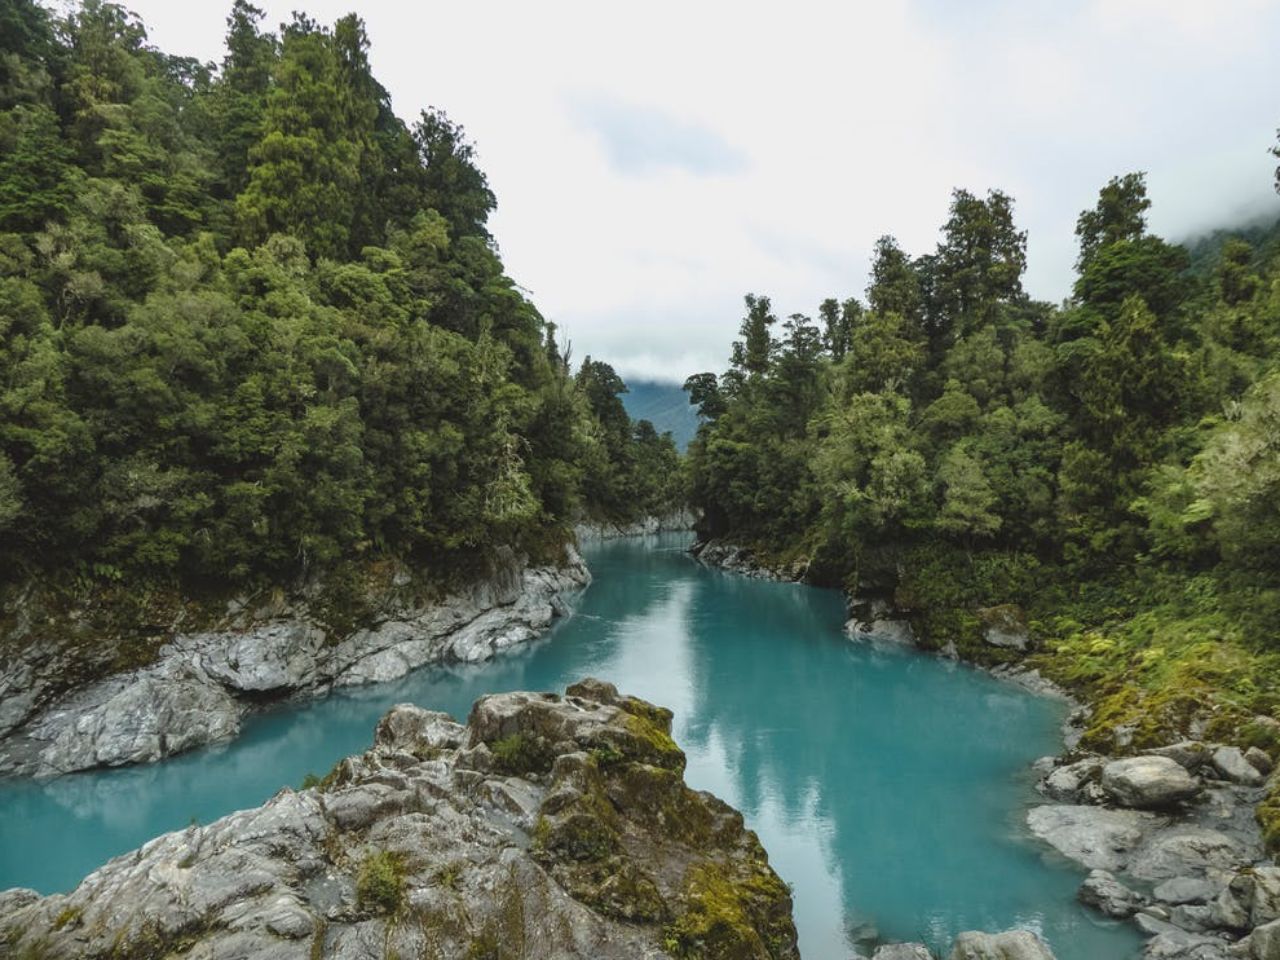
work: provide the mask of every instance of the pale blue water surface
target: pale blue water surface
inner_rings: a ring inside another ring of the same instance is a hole
[[[888,939],[923,939],[941,947],[959,930],[1026,926],[1046,935],[1061,960],[1129,960],[1140,943],[1130,927],[1105,922],[1073,901],[1083,872],[1044,854],[1021,826],[1032,791],[1028,763],[1059,748],[1062,706],[937,659],[850,643],[842,634],[843,606],[838,592],[745,579],[701,567],[684,554],[687,535],[602,543],[585,552],[596,582],[575,601],[575,613],[539,642],[483,665],[423,669],[401,680],[257,715],[236,742],[155,765],[71,776],[47,783],[0,782],[0,887],[29,886],[45,892],[68,890],[100,863],[160,833],[250,806],[368,746],[376,720],[391,704],[408,701],[465,717],[473,700],[486,692],[520,689],[561,691],[570,682],[591,674],[675,711],[674,735],[689,757],[687,780],[733,803],[760,835],[777,872],[793,886],[802,953],[809,960],[843,960],[851,955],[850,930],[870,924]]]

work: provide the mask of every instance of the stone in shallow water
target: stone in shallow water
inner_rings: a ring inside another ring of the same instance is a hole
[[[1079,805],[1046,805],[1033,808],[1028,814],[1027,822],[1032,833],[1052,846],[1063,855],[1090,869],[1117,871],[1124,868],[1131,854],[1142,842],[1145,832],[1162,823],[1162,819],[1151,813],[1128,810],[1115,810]]]
[[[958,935],[949,960],[1055,960],[1053,953],[1039,937],[1029,931],[1016,930],[995,934],[969,931]]]
[[[933,956],[923,944],[917,943],[900,943],[880,946],[872,956],[872,960],[933,960]]]

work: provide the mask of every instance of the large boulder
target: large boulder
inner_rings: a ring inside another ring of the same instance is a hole
[[[1158,809],[1172,807],[1194,798],[1201,792],[1201,785],[1180,763],[1168,757],[1153,755],[1146,755],[1110,761],[1103,767],[1101,775],[1101,788],[1114,802],[1122,806],[1139,809]]]
[[[957,937],[949,960],[1056,960],[1046,943],[1031,931],[1016,930],[993,934],[978,932],[963,932]]]
[[[789,890],[771,869],[759,841],[732,807],[683,783],[681,754],[668,735],[671,713],[593,681],[570,687],[572,695],[508,694],[483,699],[472,712],[479,725],[467,729],[436,713],[401,704],[382,718],[371,750],[341,762],[318,786],[297,792],[285,788],[263,806],[162,836],[98,869],[69,894],[40,897],[26,890],[0,894],[0,955],[21,957],[246,957],[297,960],[320,956],[343,960],[381,956],[483,957],[514,949],[520,956],[589,960],[604,956],[643,960],[674,954],[799,960]]]

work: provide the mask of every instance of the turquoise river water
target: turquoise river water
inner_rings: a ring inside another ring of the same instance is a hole
[[[29,886],[45,892],[68,890],[98,864],[163,832],[249,806],[369,745],[375,721],[391,704],[408,701],[465,717],[473,700],[487,691],[559,690],[590,674],[675,711],[674,737],[688,754],[687,780],[741,809],[793,891],[802,954],[809,960],[844,960],[871,926],[887,939],[922,939],[941,947],[959,930],[1026,926],[1044,934],[1061,960],[1129,960],[1140,944],[1131,928],[1104,921],[1073,901],[1082,872],[1046,854],[1022,828],[1026,805],[1034,800],[1028,763],[1059,748],[1062,706],[935,658],[851,643],[842,635],[843,603],[836,591],[750,580],[704,568],[685,555],[686,535],[607,542],[585,551],[596,581],[575,603],[575,612],[539,642],[483,665],[426,668],[397,681],[257,714],[236,742],[154,765],[71,776],[45,783],[0,782],[0,887]]]

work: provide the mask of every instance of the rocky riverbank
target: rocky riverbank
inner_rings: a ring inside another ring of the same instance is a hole
[[[441,714],[402,704],[381,719],[369,752],[343,761],[314,789],[282,791],[264,806],[163,836],[102,866],[70,894],[44,897],[20,890],[0,894],[0,943],[16,956],[162,956],[307,958],[422,957],[622,957],[707,956],[791,960],[798,957],[790,894],[740,815],[710,794],[693,791],[683,783],[684,755],[670,738],[671,712],[620,694],[609,684],[585,680],[559,695],[514,693],[477,700],[466,727]]]
[[[519,693],[492,695],[476,701],[467,724],[412,705],[395,706],[378,724],[370,751],[341,761],[318,785],[297,792],[286,788],[261,807],[165,835],[103,865],[69,894],[43,897],[22,889],[0,892],[0,955],[24,957],[259,957],[279,959],[389,957],[719,958],[723,960],[794,960],[799,957],[789,889],[773,871],[763,848],[737,812],[710,794],[691,790],[683,781],[685,757],[671,738],[671,712],[589,679],[568,687],[565,695]],[[961,933],[949,960],[1052,960],[1052,954],[1033,934]],[[891,944],[878,948],[875,960],[927,960],[931,955],[919,944]]]
[[[324,695],[332,688],[395,679],[424,664],[449,660],[478,661],[538,636],[566,609],[562,595],[589,584],[590,574],[572,547],[561,565],[532,567],[511,551],[500,551],[488,574],[443,597],[422,598],[411,570],[399,568],[381,589],[359,599],[367,614],[360,624],[340,629],[321,613],[319,596],[303,594],[294,599],[234,600],[215,629],[187,631],[178,622],[160,629],[165,639],[145,665],[116,673],[105,669],[69,687],[65,678],[77,675],[74,657],[95,639],[78,637],[74,645],[39,641],[41,624],[20,624],[27,636],[20,655],[5,659],[0,675],[0,773],[48,777],[96,767],[148,762],[236,736],[247,713],[261,704],[288,698]]]
[[[910,611],[898,610],[887,597],[850,596],[845,632],[854,641],[907,647],[967,661],[1040,694],[1064,698],[1073,706],[1064,733],[1065,753],[1038,761],[1039,789],[1049,802],[1029,810],[1027,829],[1053,852],[1091,871],[1079,891],[1080,900],[1108,917],[1134,922],[1149,938],[1143,955],[1152,960],[1280,960],[1280,870],[1267,855],[1257,817],[1258,806],[1277,788],[1272,757],[1263,750],[1188,739],[1135,753],[1120,730],[1111,755],[1080,751],[1080,741],[1091,711],[1028,665],[1040,655],[1025,614],[1013,604],[973,610],[979,628],[977,638],[960,647],[952,641],[939,650],[920,648]],[[729,542],[696,543],[692,551],[701,561],[751,576],[803,581],[803,563],[780,568]],[[1262,716],[1255,723],[1276,723]]]
[[[615,539],[626,537],[651,535],[668,532],[684,532],[693,530],[698,518],[697,513],[685,508],[658,515],[650,515],[636,521],[621,523],[603,520],[599,521],[584,520],[574,525],[574,534],[580,544],[595,541]]]

